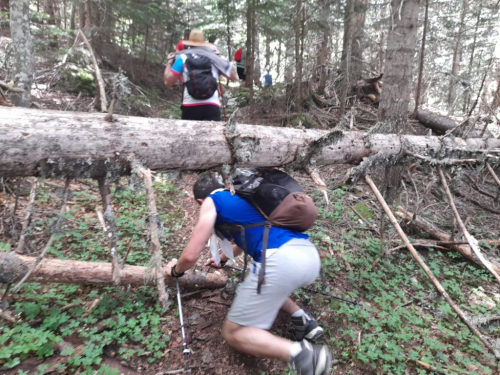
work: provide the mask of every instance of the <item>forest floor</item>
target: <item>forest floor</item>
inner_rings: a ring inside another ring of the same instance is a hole
[[[334,374],[424,374],[433,372],[455,374],[500,374],[494,358],[438,294],[431,282],[406,249],[388,220],[381,231],[383,212],[369,187],[361,181],[346,186],[345,178],[351,165],[335,165],[320,168],[319,173],[327,185],[328,205],[322,193],[302,171],[289,171],[304,187],[318,207],[320,215],[309,234],[321,253],[326,286],[318,279],[312,289],[364,304],[353,305],[316,293],[298,290],[291,296],[299,305],[308,309],[326,331],[319,343],[330,346],[336,360]],[[1,307],[16,319],[15,323],[0,321],[0,374],[166,374],[181,373],[185,366],[175,289],[169,288],[170,307],[165,313],[160,309],[155,288],[105,287],[26,283],[18,294],[6,294]],[[231,281],[224,289],[183,292],[183,316],[194,337],[188,362],[193,374],[293,374],[286,363],[244,355],[230,348],[221,337],[221,327],[232,301],[239,275],[237,271],[212,269],[203,265],[210,256],[208,247],[196,265],[198,270],[227,273]],[[455,302],[500,351],[500,290],[494,278],[486,271],[445,246],[434,243],[429,234],[399,220],[412,242],[428,244],[418,247],[418,252]],[[108,261],[106,236],[96,211],[102,210],[99,188],[94,180],[76,179],[70,183],[71,195],[67,203],[63,229],[46,256],[73,260]],[[499,248],[490,242],[500,238],[498,188],[492,178],[483,170],[465,166],[458,166],[446,171],[451,188],[465,192],[465,197],[454,196],[456,205],[471,234],[479,240],[483,252],[492,259],[500,260]],[[191,189],[196,173],[155,173],[155,191],[158,209],[165,228],[162,241],[164,259],[177,258],[187,242],[195,224],[199,208],[192,197]],[[402,172],[403,185],[392,207],[401,206],[425,219],[457,240],[463,240],[434,169],[420,163]],[[129,249],[127,264],[147,265],[150,257],[148,240],[147,204],[144,192],[132,190],[123,177],[112,184],[112,197],[119,233],[118,252],[122,258]],[[0,251],[12,251],[18,242],[33,179],[1,180],[0,201]],[[64,181],[43,180],[37,191],[33,218],[28,229],[25,250],[27,255],[37,256],[46,244],[59,210]],[[279,126],[306,126],[304,116],[294,124],[286,108],[284,87],[277,86],[266,92],[260,91],[254,108],[241,106],[237,122]],[[40,107],[61,110],[92,111],[94,98],[67,93],[53,86],[49,75],[35,84],[34,100]],[[152,92],[143,87],[138,101],[127,107],[129,114],[177,118],[180,95],[178,91]],[[227,96],[228,113],[245,102],[245,90],[232,88]],[[270,332],[290,339],[288,317],[280,313]],[[336,121],[334,109],[329,120],[325,112],[313,108],[308,113],[320,128]],[[374,121],[360,114],[352,120],[355,129],[367,129]],[[410,132],[422,135],[428,131],[413,122]],[[54,66],[50,57],[39,56],[39,65]],[[384,170],[371,176],[381,186]],[[473,204],[469,198],[479,201],[486,209]],[[234,266],[243,266],[240,258]]]

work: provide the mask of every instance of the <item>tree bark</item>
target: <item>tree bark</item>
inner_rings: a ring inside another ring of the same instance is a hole
[[[224,123],[203,122],[120,116],[116,116],[113,123],[106,122],[102,114],[0,107],[0,177],[29,176],[96,178],[102,176],[130,175],[130,156],[136,157],[145,167],[155,170],[198,170],[212,168],[236,162],[241,166],[267,167],[289,165],[300,166],[305,156],[312,152],[311,143],[330,133],[324,130],[284,128],[237,124],[235,134],[229,139],[236,151],[244,151],[245,160],[235,160],[225,135],[226,127]],[[403,149],[422,156],[445,158],[468,158],[483,154],[484,149],[500,148],[500,140],[494,138],[484,139],[464,139],[448,137],[443,139],[437,137],[388,134],[374,134],[369,136],[361,132],[344,132],[334,141],[326,142],[316,150],[315,159],[318,166],[338,163],[349,164],[358,164],[366,157],[377,154],[387,157],[403,154]]]
[[[384,88],[381,94],[378,117],[382,124],[380,132],[387,133],[405,133],[406,129],[408,105],[410,100],[412,85],[412,77],[415,49],[417,41],[417,33],[419,6],[419,0],[391,0],[391,16],[392,24],[388,33],[386,63],[386,74],[384,78]],[[399,188],[401,183],[401,168],[396,166],[386,170],[386,188],[384,197],[390,205],[396,192]]]
[[[423,72],[423,69],[425,61],[424,57],[425,55],[425,49],[427,30],[428,22],[428,18],[429,0],[426,0],[425,5],[425,11],[423,23],[423,27],[422,42],[419,60],[418,75],[417,82],[417,86],[415,96],[415,108],[413,113],[413,117],[417,116],[421,93],[421,88]]]
[[[10,29],[13,42],[12,45],[14,49],[14,63],[15,69],[16,87],[24,90],[23,92],[10,94],[10,98],[14,104],[18,106],[29,107],[31,104],[31,97],[30,93],[33,80],[34,68],[33,45],[30,32],[29,11],[29,0],[20,0],[10,3]]]
[[[352,48],[353,28],[351,24],[354,11],[355,0],[348,0],[344,20],[344,32],[342,56],[341,65],[341,69],[343,76],[341,87],[339,117],[344,116],[347,96],[352,85],[351,82],[351,69],[352,61],[351,63]]]
[[[300,113],[302,110],[301,86],[302,74],[302,67],[300,50],[301,30],[301,16],[302,0],[296,0],[295,21],[295,110]]]
[[[43,283],[56,283],[90,285],[113,285],[112,265],[108,263],[53,259],[43,259],[30,276],[27,281]],[[0,252],[0,283],[14,283],[22,279],[25,273],[35,262],[37,258],[18,255],[13,252]],[[183,277],[179,278],[180,285],[186,288],[196,289],[203,288],[222,288],[227,282],[227,277],[222,274],[194,271],[188,273]],[[144,277],[148,267],[134,266],[125,266],[120,272],[121,281],[123,285],[129,284],[133,286],[154,285],[156,279]],[[169,286],[175,286],[175,279],[164,272],[165,283]]]
[[[455,97],[456,86],[457,82],[457,75],[460,68],[459,49],[462,44],[462,37],[464,26],[464,22],[467,9],[467,0],[463,0],[462,5],[462,9],[459,27],[458,33],[455,42],[452,64],[450,75],[450,82],[448,92],[447,101],[448,113],[449,115],[453,113],[453,105]]]

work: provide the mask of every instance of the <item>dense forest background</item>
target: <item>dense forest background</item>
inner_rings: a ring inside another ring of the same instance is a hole
[[[241,125],[240,136],[266,144],[267,155],[253,154],[251,160],[290,160],[284,168],[300,182],[319,208],[319,217],[309,234],[321,253],[325,279],[291,297],[311,311],[326,331],[324,340],[335,356],[335,374],[499,374],[500,342],[500,294],[498,290],[500,263],[500,183],[499,174],[500,68],[500,0],[268,0],[165,0],[0,0],[0,282],[0,374],[170,374],[183,372],[182,340],[174,288],[162,288],[161,261],[178,256],[186,245],[197,218],[198,208],[190,193],[200,169],[219,169],[217,155],[227,155],[226,124]],[[222,56],[232,61],[237,48],[247,47],[247,83],[221,81],[224,118],[234,117],[227,123],[180,123],[181,87],[165,88],[163,78],[168,56],[188,29],[197,29],[214,38]],[[295,374],[284,362],[248,357],[229,348],[219,333],[239,279],[235,272],[201,266],[210,256],[208,250],[195,268],[218,284],[183,290],[184,317],[195,334],[190,358],[193,374]],[[26,272],[9,272],[10,256],[30,263],[42,258],[50,271],[29,281],[1,281],[5,275],[23,276]],[[143,169],[122,152],[99,147],[120,147],[121,139],[146,162]],[[271,332],[289,338],[288,318],[280,314]],[[269,65],[274,85],[263,88],[263,75]],[[313,146],[305,153],[293,155],[302,143]],[[84,277],[104,269],[109,270],[94,277],[90,286]],[[385,219],[388,210],[398,217],[392,221]],[[135,277],[123,268],[137,266]],[[148,161],[159,167],[150,175]],[[379,185],[383,198],[374,195]],[[243,266],[240,258],[232,266]]]
[[[231,60],[237,48],[246,45],[254,62],[251,67],[256,83],[261,86],[263,67],[269,66],[276,82],[293,82],[299,92],[301,82],[317,83],[316,93],[336,98],[336,104],[350,94],[349,90],[359,79],[376,77],[383,73],[386,80],[401,80],[403,74],[410,77],[409,97],[414,103],[417,90],[419,104],[448,115],[493,114],[498,105],[499,78],[498,47],[498,1],[369,1],[365,0],[337,1],[204,1],[198,2],[164,1],[15,1],[3,0],[1,5],[3,34],[8,35],[9,5],[24,6],[19,12],[10,12],[12,21],[28,12],[35,50],[51,50],[52,57],[62,59],[73,44],[77,30],[81,28],[90,40],[103,67],[116,71],[120,65],[132,81],[139,83],[158,66],[166,63],[166,56],[182,38],[185,29],[201,28],[207,36],[215,36],[222,55]],[[12,79],[21,67],[15,61],[15,45],[2,51],[2,65],[5,81]],[[403,43],[392,36],[401,23],[412,26]],[[393,66],[392,52],[408,50],[403,60]],[[155,87],[163,91],[159,75]],[[34,69],[34,78],[39,80],[40,70]],[[28,58],[29,51],[20,52]]]

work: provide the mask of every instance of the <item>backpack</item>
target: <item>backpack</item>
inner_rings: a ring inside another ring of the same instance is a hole
[[[233,182],[235,193],[249,202],[268,220],[264,222],[245,225],[231,224],[215,224],[215,230],[221,234],[231,236],[235,233],[241,233],[241,237],[245,254],[244,276],[247,264],[246,254],[245,229],[260,226],[264,226],[261,266],[258,283],[257,291],[260,295],[261,287],[265,273],[266,252],[270,228],[274,226],[304,232],[312,226],[318,215],[318,211],[312,199],[305,194],[303,189],[296,180],[284,172],[274,169],[255,168],[248,170],[238,169],[236,177]]]
[[[212,74],[212,62],[207,56],[196,56],[189,54],[186,55],[185,67],[187,72],[187,79],[184,84],[189,94],[195,99],[203,100],[211,98],[217,90],[217,80]]]
[[[235,61],[240,62],[242,57],[242,48],[239,48],[235,53],[234,57]]]

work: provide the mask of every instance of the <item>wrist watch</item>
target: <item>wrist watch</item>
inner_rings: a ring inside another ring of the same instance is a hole
[[[185,272],[179,273],[178,274],[175,270],[177,265],[176,263],[171,269],[171,276],[176,278],[184,276]]]

